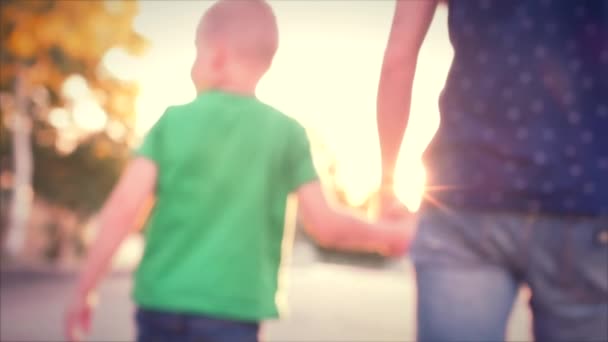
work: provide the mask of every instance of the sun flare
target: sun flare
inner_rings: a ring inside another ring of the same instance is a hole
[[[375,98],[383,52],[389,32],[395,2],[383,1],[328,1],[320,2],[298,1],[270,1],[278,19],[280,34],[280,47],[272,67],[259,86],[258,97],[299,121],[318,136],[336,158],[338,179],[352,205],[360,204],[377,188],[380,170],[379,149],[375,117]],[[211,2],[172,2],[170,7],[163,1],[143,1],[134,27],[150,41],[149,52],[135,63],[115,51],[106,62],[114,72],[136,78],[140,85],[140,94],[137,100],[137,131],[143,135],[154,123],[168,105],[187,102],[196,95],[188,74],[194,57],[193,34],[199,18]],[[396,190],[400,199],[412,210],[417,209],[424,190],[425,172],[420,160],[421,154],[437,128],[439,121],[437,98],[443,86],[452,55],[447,33],[447,10],[440,7],[420,53],[409,126],[396,175]]]

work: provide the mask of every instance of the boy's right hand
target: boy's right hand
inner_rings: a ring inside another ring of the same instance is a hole
[[[404,213],[408,213],[408,210],[398,198],[395,192],[394,187],[394,182],[389,179],[383,179],[382,183],[379,190],[376,194],[376,200],[379,205],[379,214],[381,218],[391,218],[389,217],[398,218],[403,217]]]
[[[415,232],[415,215],[404,208],[398,211],[394,210],[380,218],[376,224],[377,228],[383,231],[385,243],[381,252],[384,256],[393,257],[399,257],[403,255],[408,251]]]

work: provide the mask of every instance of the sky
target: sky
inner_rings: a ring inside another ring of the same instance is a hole
[[[370,1],[283,1],[269,1],[277,16],[280,38],[279,48],[272,67],[258,86],[258,97],[302,123],[315,138],[327,146],[337,160],[339,182],[344,188],[352,204],[359,204],[377,187],[380,175],[380,159],[375,114],[375,100],[383,53],[389,33],[395,1],[380,0]],[[143,136],[169,105],[186,103],[196,95],[190,79],[190,68],[194,58],[194,31],[200,17],[212,2],[208,1],[141,1],[139,14],[134,23],[135,29],[149,40],[150,47],[144,56],[136,59],[128,58],[119,50],[111,51],[106,58],[106,65],[122,77],[136,79],[140,85],[140,92],[137,102],[137,131]],[[420,53],[415,83],[410,122],[396,175],[399,197],[411,208],[416,209],[423,188],[424,172],[420,159],[420,155],[439,124],[437,99],[445,80],[452,56],[447,30],[447,10],[440,6]]]

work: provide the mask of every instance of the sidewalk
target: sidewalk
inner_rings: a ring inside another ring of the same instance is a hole
[[[288,273],[288,305],[281,320],[266,323],[263,331],[266,342],[328,342],[415,341],[415,309],[416,297],[413,270],[408,259],[403,259],[379,265],[377,261],[345,259],[328,255],[330,263],[322,261],[316,250],[305,244],[296,244]],[[2,268],[0,287],[0,341],[62,341],[62,316],[75,275],[74,269],[62,269],[54,270],[35,268],[24,270],[15,265]],[[134,308],[130,296],[132,282],[125,269],[114,273],[103,282],[100,289],[100,304],[95,312],[92,332],[89,341],[127,341],[133,339],[134,329],[132,316]],[[530,322],[524,295],[516,303],[508,334],[510,341],[528,341]]]
[[[58,263],[47,262],[40,260],[32,260],[16,259],[3,255],[0,258],[0,273],[17,274],[24,274],[56,277],[57,276],[71,276],[77,274],[82,266],[80,262]],[[120,248],[113,262],[112,270],[111,274],[122,275],[130,274],[130,273],[136,265],[140,257],[143,247],[141,238],[138,236],[132,236],[127,239]]]

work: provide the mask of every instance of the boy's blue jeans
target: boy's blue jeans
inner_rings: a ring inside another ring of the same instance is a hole
[[[418,294],[418,340],[422,342],[461,341],[501,341],[505,339],[506,325],[520,285],[527,284],[532,294],[530,305],[533,316],[533,334],[536,341],[608,341],[608,218],[577,218],[508,214],[484,214],[472,212],[444,211],[426,209],[421,212],[417,233],[411,252],[416,271]]]
[[[209,317],[209,316],[163,312],[143,309],[139,308],[136,313],[137,337],[137,342],[258,342],[259,323],[228,320]]]

